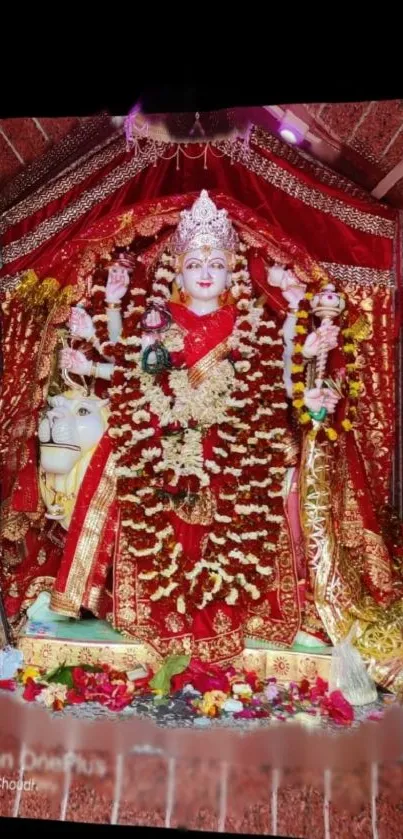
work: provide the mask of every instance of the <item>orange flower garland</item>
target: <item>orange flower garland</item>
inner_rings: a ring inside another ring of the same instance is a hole
[[[356,358],[356,346],[353,331],[348,325],[349,315],[346,307],[341,316],[341,333],[343,340],[342,350],[345,358],[345,378],[342,385],[342,394],[347,400],[347,407],[342,421],[331,426],[327,420],[320,429],[331,442],[336,442],[341,431],[349,432],[353,429],[357,411],[357,404],[362,388],[358,372]],[[306,292],[299,305],[296,322],[291,373],[293,399],[292,404],[296,411],[297,418],[302,427],[308,431],[314,431],[314,425],[312,417],[304,401],[304,393],[306,386],[306,380],[305,375],[306,365],[303,353],[304,343],[309,332],[309,325],[313,318],[310,302],[314,295],[310,292]]]

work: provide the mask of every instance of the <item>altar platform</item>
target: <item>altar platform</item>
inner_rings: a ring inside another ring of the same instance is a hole
[[[81,621],[28,621],[18,642],[18,646],[24,656],[25,665],[33,665],[50,670],[64,664],[73,665],[92,664],[109,664],[119,670],[133,670],[143,665],[158,666],[161,660],[150,648],[143,644],[124,637],[110,627],[107,623],[97,620],[86,619]],[[257,671],[262,678],[275,677],[279,682],[299,681],[305,678],[313,682],[318,675],[327,681],[329,677],[331,656],[330,648],[313,647],[309,648],[296,645],[290,649],[282,649],[250,641],[243,654],[243,664],[247,669]]]

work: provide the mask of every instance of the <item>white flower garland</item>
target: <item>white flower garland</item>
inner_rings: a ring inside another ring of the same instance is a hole
[[[197,390],[191,386],[187,370],[175,369],[166,374],[167,392],[162,388],[158,380],[141,370],[141,340],[138,335],[121,340],[121,344],[135,350],[124,354],[130,369],[121,368],[129,394],[132,381],[135,393],[125,404],[130,406],[132,427],[129,434],[126,421],[113,429],[112,434],[122,440],[120,452],[124,462],[118,468],[118,476],[130,481],[140,475],[148,465],[156,476],[170,475],[169,484],[174,487],[182,478],[195,476],[201,488],[208,487],[212,475],[222,474],[224,479],[236,478],[239,488],[233,492],[218,491],[218,500],[229,509],[216,511],[208,542],[215,547],[213,556],[209,549],[191,570],[181,572],[190,585],[190,595],[197,593],[197,607],[201,608],[219,595],[229,604],[238,603],[241,589],[256,601],[260,596],[258,580],[272,575],[272,557],[276,549],[276,527],[270,532],[261,525],[265,522],[276,526],[282,521],[282,515],[274,515],[270,504],[250,502],[254,491],[274,503],[282,493],[271,488],[272,481],[284,475],[285,468],[272,460],[283,450],[284,427],[276,426],[266,430],[265,421],[286,409],[286,402],[262,404],[260,394],[284,390],[281,383],[271,381],[284,366],[281,360],[260,356],[259,347],[274,349],[283,346],[273,321],[262,321],[264,309],[253,301],[246,259],[242,255],[238,260],[242,268],[233,274],[232,294],[236,302],[238,314],[233,332],[228,342],[229,350],[241,356],[233,364],[226,360],[218,363]],[[133,557],[153,560],[154,569],[140,571],[140,578],[153,585],[150,597],[154,601],[170,597],[175,592],[177,610],[184,615],[187,598],[180,584],[178,559],[183,553],[171,526],[161,526],[165,506],[156,493],[156,485],[151,476],[149,488],[122,494],[121,499],[133,505],[133,510],[143,509],[143,516],[124,517],[123,527],[148,539],[142,547],[129,539],[128,551]],[[163,307],[170,295],[170,284],[174,278],[172,256],[163,253],[148,302]],[[163,335],[164,345],[169,352],[182,352],[184,332],[175,323]],[[213,459],[203,459],[203,432],[215,425],[223,445],[212,447]],[[156,431],[153,425],[148,425],[151,415],[156,416],[160,430],[173,425],[180,433],[164,435],[153,443]],[[125,451],[149,439],[136,456],[136,466],[128,466]],[[265,469],[265,478],[246,478],[249,468]],[[234,530],[234,513],[236,518],[249,526],[239,533]],[[234,561],[239,568],[254,569],[252,576],[234,570]],[[254,357],[269,370],[268,375],[256,367]],[[251,453],[256,446],[264,450],[261,457]],[[244,421],[244,408],[251,409],[248,422]],[[235,457],[237,466],[232,465],[231,455]],[[112,390],[118,395],[119,387]]]

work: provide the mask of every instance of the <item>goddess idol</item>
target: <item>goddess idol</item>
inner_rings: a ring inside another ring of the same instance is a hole
[[[262,260],[242,227],[237,231],[229,216],[203,191],[190,209],[182,210],[175,231],[153,245],[147,270],[133,243],[120,248],[94,274],[86,305],[71,309],[69,345],[60,352],[62,388],[51,396],[39,427],[41,493],[48,521],[43,530],[51,609],[58,617],[79,618],[90,612],[163,657],[181,651],[215,663],[234,660],[248,643],[290,648],[295,641],[306,646],[335,645],[354,630],[355,643],[376,682],[397,690],[402,688],[402,578],[382,538],[355,437],[361,388],[354,353],[359,328],[348,320],[348,302],[324,276],[318,284],[290,258],[281,259],[281,248],[273,246],[270,258]]]

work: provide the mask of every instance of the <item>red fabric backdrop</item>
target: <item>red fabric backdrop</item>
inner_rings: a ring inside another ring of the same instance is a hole
[[[9,227],[1,237],[6,263],[0,274],[0,278],[37,265],[46,265],[60,248],[73,237],[80,235],[98,219],[143,200],[175,194],[192,192],[204,188],[217,190],[227,194],[252,209],[284,234],[306,248],[314,260],[371,268],[383,271],[393,267],[393,236],[376,235],[353,226],[336,216],[337,204],[341,201],[346,208],[345,219],[349,219],[349,210],[358,210],[369,218],[367,227],[371,227],[371,218],[376,223],[380,218],[396,225],[396,215],[393,210],[344,193],[336,188],[320,184],[309,174],[298,169],[259,147],[259,157],[281,168],[286,181],[287,175],[298,182],[295,188],[296,197],[276,185],[276,176],[269,180],[260,177],[242,163],[232,163],[228,156],[207,155],[207,169],[199,156],[194,159],[181,155],[178,168],[177,158],[159,159],[156,165],[148,166],[117,189],[102,197],[102,185],[108,177],[119,174],[122,166],[129,166],[133,154],[121,155],[108,165],[94,172],[83,182],[68,189],[61,197],[48,203],[36,212]],[[99,187],[99,198],[94,205],[79,215],[75,205],[95,187]],[[35,244],[35,236],[44,222],[49,222],[49,235],[38,248]],[[63,215],[65,220],[63,228],[56,236],[51,233],[52,221]],[[305,188],[312,191],[312,201],[302,200],[296,195]],[[318,189],[327,202],[326,212],[314,203],[324,205],[317,198]],[[26,238],[31,244],[27,254]],[[13,259],[8,260],[9,251]]]
[[[196,192],[203,188],[226,194],[254,212],[271,225],[275,235],[290,237],[316,261],[340,266],[347,278],[341,282],[352,300],[353,311],[358,315],[364,311],[372,326],[372,338],[362,356],[363,373],[367,390],[367,414],[362,418],[368,427],[366,434],[366,460],[372,486],[379,503],[386,501],[394,440],[393,421],[394,396],[393,387],[395,338],[394,334],[393,291],[389,280],[398,265],[394,262],[397,219],[395,212],[333,182],[325,184],[308,171],[275,154],[260,138],[251,144],[251,156],[236,160],[227,147],[211,147],[204,156],[195,145],[175,154],[175,148],[165,147],[156,154],[147,140],[142,145],[141,161],[138,152],[120,153],[105,165],[95,159],[93,171],[81,182],[70,185],[59,197],[54,197],[57,191],[51,183],[44,199],[38,194],[28,203],[25,216],[9,225],[3,234],[2,242],[5,264],[0,274],[0,279],[34,267],[40,277],[55,276],[63,285],[72,282],[69,260],[70,243],[78,237],[85,248],[85,238],[95,236],[98,225],[112,213],[123,212],[138,202],[176,194]],[[241,158],[240,145],[235,157]],[[378,454],[382,448],[382,465]]]

